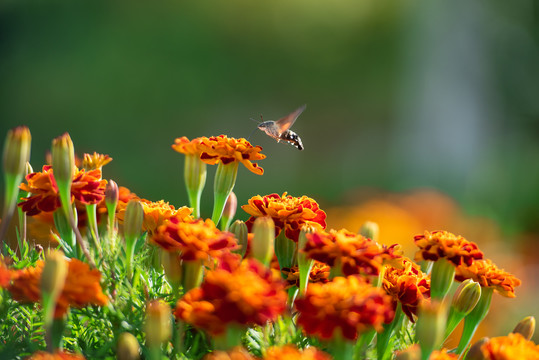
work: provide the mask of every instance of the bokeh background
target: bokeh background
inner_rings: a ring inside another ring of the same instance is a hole
[[[0,135],[20,124],[28,125],[33,135],[32,165],[39,170],[52,139],[68,130],[79,154],[96,151],[114,157],[103,173],[148,200],[164,199],[179,207],[188,203],[182,179],[183,157],[169,147],[177,136],[197,137],[224,134],[235,137],[250,137],[251,143],[262,146],[268,158],[260,162],[266,173],[259,177],[241,167],[235,190],[242,205],[253,195],[287,191],[294,196],[309,195],[327,209],[329,226],[357,229],[365,219],[379,222],[383,241],[409,243],[416,232],[441,228],[463,235],[478,243],[499,265],[519,275],[525,281],[515,301],[496,300],[505,315],[492,335],[500,335],[526,314],[538,315],[536,303],[539,274],[539,5],[535,0],[447,1],[348,0],[326,1],[308,0],[259,2],[244,0],[187,3],[168,0],[156,2],[108,0],[78,1],[47,1],[4,0],[0,1]],[[305,103],[308,107],[292,128],[303,138],[304,152],[274,141],[258,131],[252,119],[276,120]],[[211,214],[213,168],[203,198],[203,214]]]

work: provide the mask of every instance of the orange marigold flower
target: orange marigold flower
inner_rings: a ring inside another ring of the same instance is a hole
[[[319,262],[315,261],[310,272],[309,277],[309,283],[325,283],[329,281],[330,266],[326,264]],[[299,288],[300,284],[299,275],[300,277],[298,265],[291,268],[282,268],[281,271],[284,275],[284,278],[287,283],[286,289],[290,288],[295,286]],[[277,270],[279,270],[279,266],[277,261]]]
[[[331,358],[328,354],[324,352],[313,347],[311,347],[301,350],[292,345],[285,345],[287,346],[278,347],[274,346],[269,348],[266,353],[264,360],[330,360]]]
[[[492,360],[511,360],[516,359],[539,360],[539,345],[534,344],[533,342],[526,339],[520,334],[516,333],[511,333],[507,336],[505,336],[492,338],[481,347],[481,351],[485,359]]]
[[[224,259],[216,270],[208,271],[201,286],[187,292],[176,304],[175,317],[202,329],[213,335],[218,335],[224,333],[228,324],[253,325],[251,324],[263,325],[268,321],[272,321],[285,310],[287,297],[282,280],[274,276],[272,272],[254,259],[246,259],[241,262],[232,260],[237,258],[230,256]]]
[[[53,170],[50,165],[45,165],[41,172],[35,172],[27,175],[26,178],[27,183],[21,183],[20,189],[33,195],[19,203],[22,210],[29,216],[37,215],[41,212],[51,212],[60,207],[60,198],[58,192],[58,187],[54,178]],[[72,199],[84,205],[91,204],[96,204],[100,202],[104,199],[104,192],[107,181],[101,179],[101,170],[98,169],[87,172],[84,169],[80,170],[76,170],[72,180],[71,193]]]
[[[324,211],[320,209],[318,203],[314,200],[306,196],[298,197],[293,197],[284,192],[282,196],[275,194],[263,196],[258,195],[253,197],[249,200],[247,205],[243,205],[242,209],[252,216],[245,222],[250,232],[254,221],[258,217],[270,216],[273,220],[276,228],[276,237],[284,228],[286,237],[291,240],[297,242],[301,228],[305,225],[311,225],[317,230],[322,230],[326,228],[326,215]]]
[[[39,351],[35,353],[30,357],[26,359],[29,360],[85,360],[85,357],[79,354],[76,354],[62,351],[58,351],[54,353],[50,353],[42,351]]]
[[[436,261],[440,258],[445,258],[457,266],[464,264],[471,265],[474,260],[478,260],[483,258],[483,254],[475,243],[469,241],[460,235],[458,236],[446,231],[432,231],[434,232],[425,231],[424,235],[416,235],[414,238],[415,243],[419,248],[415,257],[415,261],[428,260]]]
[[[433,351],[429,357],[429,360],[448,360],[457,359],[460,357],[456,354],[450,353],[447,352],[447,349],[443,349],[439,351],[436,351],[438,350]]]
[[[247,350],[242,347],[237,347],[233,349],[228,351],[215,351],[205,356],[202,360],[256,360],[256,358],[249,354]]]
[[[340,330],[343,337],[352,340],[356,339],[358,334],[372,328],[381,331],[383,323],[388,323],[394,318],[394,312],[392,306],[392,299],[382,289],[373,287],[360,277],[354,276],[347,277],[337,277],[325,284],[319,283],[310,284],[304,297],[296,300],[296,307],[299,313],[297,323],[302,326],[307,334],[316,335],[324,339],[330,339],[336,330]]]
[[[398,301],[401,303],[403,312],[407,315],[410,321],[414,322],[414,315],[417,315],[418,305],[425,299],[430,298],[430,277],[421,271],[419,266],[407,258],[401,258],[401,266],[397,267],[388,265],[385,270],[382,286],[387,293],[393,298],[394,307],[395,309]]]
[[[332,230],[329,232],[317,232],[306,235],[308,240],[303,250],[310,258],[327,264],[331,267],[340,262],[342,268],[342,272],[345,276],[360,274],[375,275],[379,274],[385,260],[393,256],[393,247],[388,249],[374,241],[359,234],[353,233],[345,229],[338,230],[340,231]]]
[[[94,154],[89,154],[85,153],[84,156],[82,163],[82,167],[88,171],[90,170],[99,169],[113,160],[109,155],[100,154],[96,152],[92,153]]]
[[[172,146],[175,151],[188,155],[198,155],[202,161],[210,165],[214,165],[220,162],[226,165],[235,161],[241,162],[248,170],[258,175],[262,175],[264,170],[255,163],[251,161],[261,160],[267,157],[259,152],[263,149],[259,146],[253,146],[247,140],[243,138],[238,139],[230,138],[225,135],[219,135],[221,136],[203,137],[196,138],[191,141],[186,137],[177,138]]]
[[[484,287],[491,287],[503,296],[513,298],[516,296],[514,292],[514,287],[521,285],[521,281],[514,276],[499,268],[489,259],[485,259],[483,260],[475,261],[469,266],[461,265],[456,268],[455,279],[459,281],[463,281],[467,279],[471,279],[477,282]]]
[[[202,220],[203,219],[189,220],[182,217],[182,213],[178,216],[170,218],[167,222],[158,228],[151,241],[168,251],[180,251],[182,259],[186,261],[201,260],[207,260],[208,256],[216,258],[225,252],[238,248],[237,242],[233,234],[228,232],[220,231],[210,219]]]
[[[0,288],[3,288],[8,286],[10,282],[11,278],[11,274],[10,270],[6,267],[2,261],[0,261]]]
[[[68,271],[64,286],[57,301],[55,312],[55,318],[62,317],[67,311],[70,306],[77,307],[82,307],[92,304],[102,306],[107,305],[108,299],[103,293],[100,284],[101,273],[97,270],[91,270],[87,264],[77,259],[69,259]],[[37,262],[35,267],[30,267],[12,272],[12,282],[8,289],[16,301],[25,302],[39,302],[41,297],[40,283],[44,265],[44,261],[41,260]]]

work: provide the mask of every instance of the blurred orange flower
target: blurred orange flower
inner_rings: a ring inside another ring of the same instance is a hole
[[[537,345],[531,341],[525,339],[521,334],[515,333],[511,333],[507,336],[505,336],[492,338],[480,348],[485,360],[505,360],[520,359],[535,360],[539,359],[539,345]]]
[[[325,283],[329,281],[330,267],[329,265],[316,261],[315,261],[310,272],[309,277],[309,283]],[[291,268],[282,268],[281,271],[287,284],[286,289],[290,288],[294,286],[299,288],[300,284],[299,275],[300,277],[298,265]],[[279,266],[277,261],[277,270],[279,270]]]
[[[100,283],[101,273],[97,270],[91,270],[87,264],[77,259],[70,259],[68,265],[68,271],[64,286],[59,297],[56,305],[55,314],[56,318],[62,317],[67,311],[70,306],[77,307],[82,307],[92,304],[102,306],[106,305],[108,301],[107,296],[103,294]],[[34,267],[29,267],[24,269],[11,271],[12,281],[7,290],[11,293],[14,300],[22,302],[39,302],[41,298],[40,282],[44,264],[44,261],[39,260]]]
[[[237,347],[233,349],[228,351],[214,351],[206,355],[202,360],[256,360],[256,358],[250,354],[249,354],[247,350],[242,347]]]
[[[208,271],[201,286],[187,292],[176,304],[175,317],[206,331],[212,335],[218,335],[223,333],[229,324],[251,325],[252,324],[263,325],[268,321],[272,321],[285,310],[287,297],[282,280],[274,275],[270,270],[254,259],[247,259],[240,262],[238,257],[228,256],[223,259],[216,270]]]
[[[21,183],[20,189],[33,195],[20,202],[18,206],[29,216],[35,215],[41,212],[51,212],[60,207],[60,199],[56,182],[54,178],[53,170],[50,165],[45,165],[41,172],[35,172],[27,175],[26,178],[27,183]],[[71,188],[72,202],[73,199],[81,204],[96,204],[104,199],[104,192],[107,181],[101,179],[101,170],[98,169],[87,172],[83,169],[81,170],[76,170],[73,176]]]
[[[217,258],[223,253],[238,248],[237,241],[232,233],[220,231],[210,219],[202,220],[203,219],[190,220],[184,218],[181,212],[177,216],[173,217],[159,227],[155,233],[151,238],[151,242],[155,243],[167,251],[180,251],[182,260],[188,261],[199,260],[206,260],[210,257]]]
[[[469,241],[460,235],[458,236],[446,231],[432,231],[434,232],[425,231],[423,235],[415,235],[414,240],[419,249],[416,253],[415,261],[428,260],[436,261],[440,258],[445,258],[457,266],[464,264],[470,266],[474,260],[478,260],[483,258],[483,254],[474,242]]]
[[[390,322],[394,316],[391,297],[382,289],[373,287],[360,277],[354,276],[347,277],[337,277],[325,284],[318,283],[310,284],[304,297],[296,300],[296,307],[299,313],[297,323],[302,326],[307,334],[316,335],[324,339],[330,339],[338,328],[343,337],[352,340],[356,339],[357,335],[368,329],[373,328],[378,331],[382,329],[382,324]]]
[[[259,146],[253,146],[247,140],[243,138],[238,139],[234,138],[230,138],[225,135],[219,135],[221,136],[203,137],[196,138],[190,141],[187,137],[176,138],[172,148],[176,151],[188,155],[198,155],[202,161],[210,165],[214,165],[220,162],[226,165],[235,161],[241,162],[248,170],[258,175],[262,175],[264,170],[252,161],[261,160],[267,157],[259,152],[263,149]]]
[[[300,350],[294,346],[290,345],[279,347],[274,346],[269,348],[264,356],[263,360],[330,360],[331,356],[324,352],[313,347],[305,348],[307,349]]]
[[[414,315],[417,315],[418,305],[425,299],[430,298],[430,278],[420,270],[420,267],[409,259],[403,257],[400,261],[400,266],[396,267],[389,265],[386,267],[382,284],[384,290],[393,298],[394,308],[396,307],[396,302],[400,301],[403,312],[407,315],[411,322],[415,322]]]
[[[26,359],[29,360],[83,360],[86,358],[80,354],[76,354],[62,351],[58,351],[54,353],[50,353],[42,351],[38,351],[28,358]]]
[[[394,247],[386,248],[376,242],[361,235],[353,233],[345,229],[337,230],[332,229],[328,232],[316,232],[306,235],[308,240],[303,250],[309,258],[325,263],[332,267],[339,263],[342,268],[342,273],[347,276],[359,274],[378,275],[386,259],[397,255],[392,256]]]
[[[7,287],[10,282],[11,278],[11,273],[9,269],[5,266],[3,262],[0,261],[0,288]]]
[[[443,349],[439,351],[433,351],[429,357],[429,360],[450,360],[455,359],[455,360],[459,358],[459,356],[455,354],[447,352],[447,349]]]
[[[82,163],[82,167],[86,170],[88,171],[96,169],[100,169],[105,165],[112,161],[113,159],[108,155],[100,154],[96,152],[92,153],[94,154],[89,154],[85,153],[84,156]]]
[[[322,230],[326,228],[326,215],[324,211],[320,209],[318,203],[314,200],[306,196],[298,197],[292,197],[285,192],[282,196],[275,194],[263,196],[257,195],[248,200],[248,204],[241,207],[247,213],[252,216],[245,222],[250,232],[254,221],[257,217],[269,216],[273,219],[276,229],[276,237],[284,229],[287,238],[296,242],[298,241],[299,233],[304,225],[311,225],[317,230]]]
[[[490,259],[474,261],[470,266],[461,265],[456,268],[455,277],[458,281],[463,281],[467,279],[471,279],[477,282],[484,287],[490,287],[503,296],[513,298],[516,296],[514,292],[514,287],[521,285],[521,281],[514,276],[497,267]]]

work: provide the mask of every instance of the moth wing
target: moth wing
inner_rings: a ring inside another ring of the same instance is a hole
[[[293,112],[286,116],[276,121],[275,122],[275,123],[279,130],[279,133],[282,133],[290,128],[294,123],[301,113],[305,110],[306,106],[307,105],[304,105],[299,108]]]

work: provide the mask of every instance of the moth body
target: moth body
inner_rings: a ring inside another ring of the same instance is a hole
[[[265,121],[259,124],[258,127],[261,131],[263,131],[269,136],[280,142],[281,140],[287,142],[296,147],[299,151],[304,149],[302,142],[300,138],[296,133],[289,129],[294,123],[299,115],[303,112],[306,106],[304,105],[295,111],[284,117],[276,121]]]

